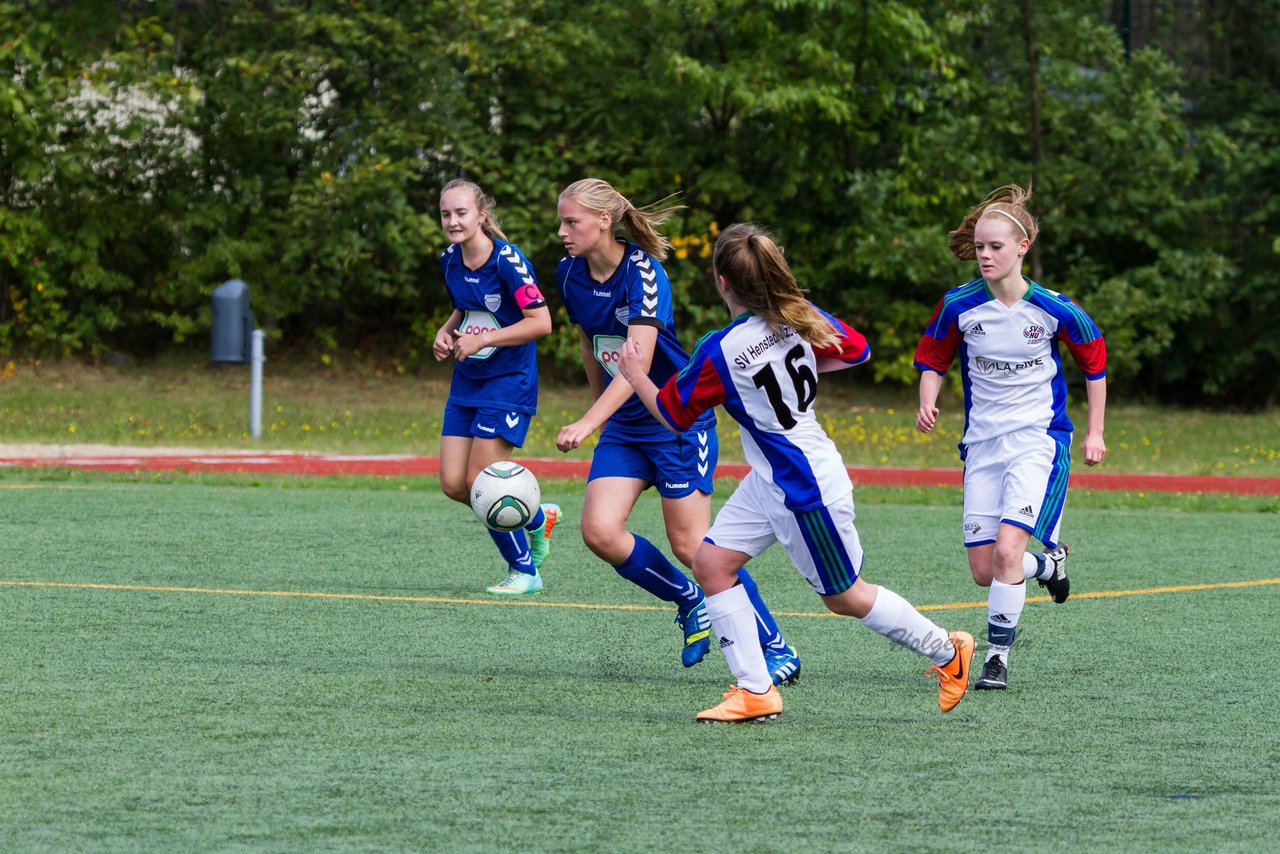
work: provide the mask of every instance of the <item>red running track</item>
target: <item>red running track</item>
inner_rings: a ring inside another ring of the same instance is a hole
[[[176,470],[317,475],[432,476],[438,474],[438,458],[432,456],[225,452],[211,454],[27,457],[0,457],[0,467],[58,467],[118,471]],[[1071,473],[1071,484],[1074,488],[1138,492],[1219,493],[1280,496],[1280,477],[1247,477],[1117,473],[1086,471]],[[960,486],[960,469],[918,469],[875,467],[849,467],[849,474],[856,485],[915,486]],[[517,458],[543,477],[586,478],[590,461],[574,459]],[[749,468],[740,463],[721,463],[717,468],[716,477],[742,478]]]

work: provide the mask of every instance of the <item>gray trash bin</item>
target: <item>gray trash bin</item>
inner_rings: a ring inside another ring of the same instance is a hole
[[[249,286],[241,280],[233,278],[214,289],[212,299],[212,331],[211,362],[245,363],[249,362],[251,336],[255,323],[250,304]]]

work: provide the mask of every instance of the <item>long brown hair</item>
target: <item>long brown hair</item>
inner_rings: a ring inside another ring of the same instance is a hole
[[[981,203],[970,210],[957,228],[949,233],[949,245],[954,256],[961,260],[975,260],[974,234],[977,222],[985,216],[995,217],[1007,223],[1013,231],[1033,243],[1038,235],[1038,224],[1025,205],[1032,195],[1031,187],[1025,189],[1017,185],[1006,185],[994,191]]]
[[[665,260],[671,247],[669,240],[657,231],[657,227],[683,208],[683,205],[669,204],[677,197],[673,194],[645,207],[637,208],[609,184],[601,179],[589,178],[577,181],[565,188],[560,195],[559,200],[573,198],[585,208],[596,213],[610,212],[614,224],[626,232],[637,245],[649,255],[659,260]]]
[[[485,215],[481,223],[481,230],[491,238],[495,237],[509,243],[509,241],[502,229],[495,211],[495,200],[483,191],[480,186],[473,182],[465,179],[456,179],[447,183],[441,190],[441,198],[448,191],[461,188],[469,191],[473,196],[477,210]]]
[[[767,231],[755,224],[741,223],[726,228],[716,241],[713,256],[714,274],[725,278],[736,299],[745,308],[760,316],[776,333],[781,334],[783,325],[792,328],[805,340],[816,347],[834,344],[839,338],[831,323],[813,307],[795,280],[782,250]]]

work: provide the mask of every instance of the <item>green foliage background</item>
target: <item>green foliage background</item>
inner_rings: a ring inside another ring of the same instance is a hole
[[[875,379],[910,383],[913,345],[941,292],[975,275],[946,252],[946,233],[974,203],[999,184],[1033,181],[1043,233],[1028,273],[1083,303],[1108,335],[1111,380],[1124,392],[1166,400],[1265,405],[1280,401],[1280,298],[1274,285],[1280,242],[1280,176],[1280,0],[1156,2],[1154,38],[1128,51],[1109,2],[1062,0],[920,2],[832,0],[638,0],[625,4],[587,0],[187,2],[86,2],[0,2],[0,350],[13,355],[148,353],[206,342],[211,288],[233,276],[250,282],[256,315],[278,346],[315,350],[388,349],[419,356],[448,308],[435,261],[444,244],[435,209],[440,186],[453,176],[471,176],[497,197],[507,233],[530,255],[548,292],[559,255],[554,208],[559,188],[581,176],[603,176],[640,204],[679,190],[688,210],[668,227],[678,249],[669,265],[684,333],[690,340],[721,318],[709,283],[707,249],[719,226],[746,219],[764,222],[782,239],[812,297],[866,330],[877,352]],[[575,339],[563,323],[542,345],[543,357],[563,366],[577,359]],[[1177,36],[1190,28],[1203,34],[1195,57]]]

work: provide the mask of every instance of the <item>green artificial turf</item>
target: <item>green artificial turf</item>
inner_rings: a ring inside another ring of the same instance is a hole
[[[847,619],[831,618],[777,548],[751,568],[804,664],[800,684],[784,688],[785,712],[774,725],[696,726],[692,714],[717,700],[730,680],[718,652],[693,669],[681,669],[672,609],[621,580],[580,543],[581,485],[543,484],[568,513],[545,569],[547,593],[510,603],[481,591],[504,574],[492,545],[468,511],[439,496],[434,482],[184,479],[143,482],[107,477],[35,480],[11,471],[0,478],[0,817],[0,849],[13,851],[324,850],[531,851],[1262,850],[1280,818],[1280,685],[1273,677],[1280,535],[1274,512],[1086,506],[1073,494],[1062,536],[1073,544],[1071,601],[1027,604],[1007,692],[972,692],[952,714],[940,714],[923,662]],[[888,489],[859,501],[867,580],[895,588],[943,626],[985,635],[985,592],[968,581],[955,503],[909,503]],[[649,493],[636,510],[633,529],[663,543],[658,503]]]

